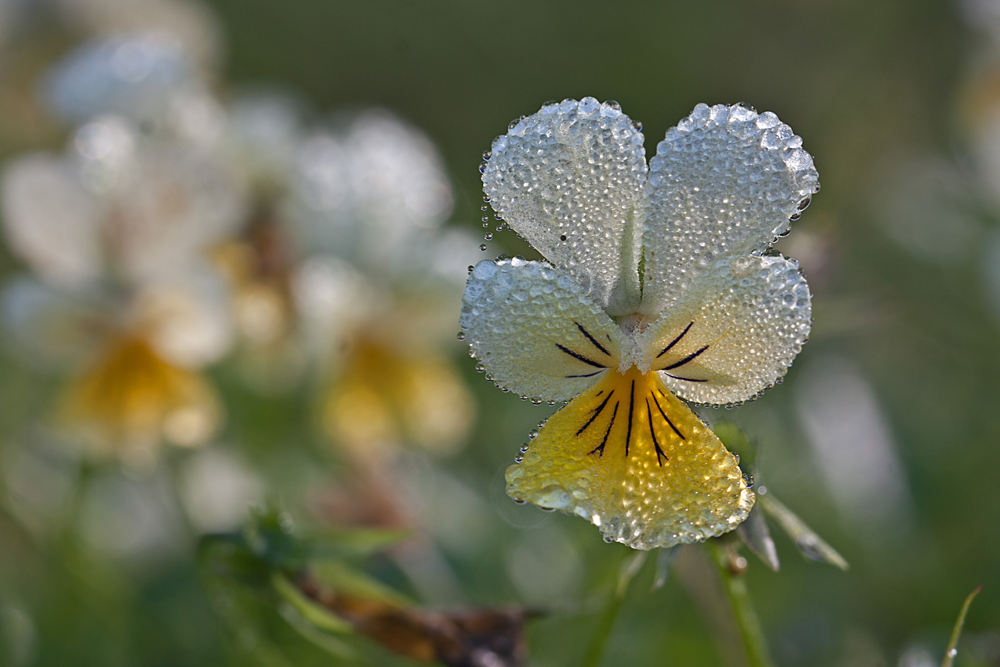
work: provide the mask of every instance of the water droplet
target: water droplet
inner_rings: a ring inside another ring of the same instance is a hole
[[[633,120],[632,125],[633,129],[637,132],[641,132],[643,126],[642,122]]]
[[[526,501],[525,500],[516,498],[512,498],[513,502],[518,503],[516,504],[522,505],[526,503]]]
[[[486,194],[484,194],[483,197],[483,201],[488,204],[491,200],[490,196]]]
[[[487,248],[486,244],[481,244],[479,248],[481,252],[482,250],[484,253],[487,249]]]
[[[532,440],[538,437],[538,431],[536,430],[532,430],[528,435],[529,440]]]
[[[484,237],[486,241],[490,241],[494,238],[494,234],[491,232],[487,232]]]
[[[466,334],[464,331],[460,331],[457,335],[457,339],[460,341],[464,341],[466,338]]]
[[[614,541],[612,537],[610,536],[604,535],[603,538],[604,542],[609,544],[613,542]]]
[[[484,373],[486,369],[484,365],[485,364],[479,363],[475,366],[475,370],[480,373]]]
[[[790,217],[789,215],[789,220],[793,222],[798,220],[802,217],[800,213],[793,213]]]
[[[801,211],[805,210],[810,205],[811,201],[811,197],[807,197],[800,202],[799,202],[798,206],[798,210]]]
[[[488,205],[483,204],[485,205],[481,206],[481,211],[484,212],[488,212],[489,209]]]
[[[472,265],[468,265],[467,270],[467,271],[470,275],[474,270],[474,266]]]
[[[487,169],[487,164],[488,163],[484,162],[479,166],[479,170],[481,174],[484,174]]]
[[[521,446],[519,451],[523,454],[523,453],[527,453],[529,447],[526,443]]]
[[[491,159],[492,155],[491,151],[485,151],[482,155],[482,161],[487,162]]]
[[[606,103],[608,106],[618,111],[622,110],[620,105],[617,101],[613,100],[607,100]]]
[[[515,464],[519,464],[523,461],[524,457],[519,455],[514,458],[514,462]]]

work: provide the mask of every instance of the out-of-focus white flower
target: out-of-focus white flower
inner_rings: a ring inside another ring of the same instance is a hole
[[[168,36],[179,44],[195,62],[208,65],[219,64],[221,46],[217,21],[209,9],[198,0],[53,0],[63,19],[81,29],[100,38],[120,35],[124,33],[153,32]]]
[[[449,217],[452,207],[452,194],[443,163],[432,143],[421,133],[382,110],[369,110],[343,121],[332,129],[315,133],[303,142],[296,157],[295,186],[289,220],[296,228],[298,238],[308,253],[323,252],[345,257],[372,275],[398,276],[403,268],[416,261],[429,266],[423,251],[438,240],[427,231],[440,227]]]
[[[201,146],[215,146],[224,130],[224,111],[208,90],[207,84],[182,43],[172,34],[159,32],[139,32],[115,35],[102,40],[86,43],[55,66],[45,81],[44,96],[50,107],[59,117],[72,124],[84,123],[101,116],[112,114],[124,117],[150,131],[163,133]]]
[[[32,154],[9,163],[2,175],[2,203],[4,228],[10,247],[32,270],[35,277],[16,280],[3,294],[3,316],[11,341],[40,359],[74,364],[79,373],[67,392],[62,417],[106,449],[139,448],[148,450],[162,439],[186,446],[203,442],[215,431],[220,415],[213,391],[197,369],[220,358],[231,344],[227,286],[207,261],[208,250],[238,228],[244,209],[241,192],[229,176],[202,153],[185,145],[146,141],[123,119],[108,116],[78,129],[66,156]]]
[[[438,229],[451,213],[452,193],[442,162],[432,143],[421,133],[382,110],[368,110],[307,136],[297,151],[290,199],[283,211],[301,257],[307,258],[291,276],[292,291],[307,340],[320,344],[313,351],[331,367],[330,392],[323,411],[325,428],[335,439],[361,452],[374,452],[378,447],[410,440],[441,451],[459,445],[471,422],[472,401],[442,352],[452,336],[450,309],[461,289],[461,280],[478,250],[472,236]]]

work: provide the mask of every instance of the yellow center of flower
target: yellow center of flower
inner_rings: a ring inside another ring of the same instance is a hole
[[[178,445],[198,445],[210,436],[218,422],[218,406],[210,387],[200,375],[168,363],[140,336],[126,336],[114,342],[92,368],[81,376],[70,386],[65,407],[65,420],[81,427],[104,447],[119,448],[154,445],[162,436]]]

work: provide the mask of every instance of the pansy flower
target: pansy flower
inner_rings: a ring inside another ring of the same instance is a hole
[[[207,249],[231,234],[242,218],[244,208],[241,192],[217,164],[187,146],[147,141],[123,118],[103,117],[78,129],[65,155],[30,154],[5,164],[0,193],[6,242],[33,273],[7,285],[0,300],[6,342],[42,361],[73,368],[63,411],[66,423],[103,451],[144,458],[163,439],[180,445],[202,444],[213,434],[221,417],[215,392],[199,370],[222,357],[229,349],[232,331],[227,312],[228,294],[223,281],[206,262]]]
[[[537,401],[570,401],[546,422],[506,475],[509,496],[583,517],[598,526],[606,539],[645,549],[703,540],[733,529],[746,518],[755,500],[736,458],[682,400],[716,405],[744,402],[780,380],[807,338],[811,322],[810,292],[796,262],[768,250],[802,212],[819,186],[811,156],[801,148],[801,140],[772,113],[758,114],[745,106],[698,105],[690,116],[668,131],[647,168],[641,131],[616,105],[588,98],[552,104],[512,124],[507,134],[496,139],[483,171],[484,190],[496,213],[550,261],[481,261],[468,278],[460,323],[482,370],[501,387]]]
[[[356,456],[369,460],[405,441],[434,451],[452,451],[463,443],[472,419],[472,400],[447,357],[447,346],[454,344],[454,330],[447,327],[447,310],[454,306],[462,286],[454,279],[478,252],[472,236],[442,228],[452,209],[452,193],[444,165],[433,143],[424,134],[383,110],[371,109],[334,119],[330,125],[306,135],[296,152],[290,197],[281,210],[293,246],[304,261],[292,272],[291,285],[304,332],[322,367],[328,368],[330,389],[321,407],[324,430]]]

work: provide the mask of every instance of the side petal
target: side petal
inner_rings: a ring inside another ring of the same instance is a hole
[[[209,268],[197,262],[190,262],[186,265],[176,267],[178,273],[167,280],[147,283],[137,290],[131,306],[132,310],[130,314],[138,328],[147,332],[149,343],[158,355],[171,364],[184,368],[199,368],[218,361],[231,349],[234,339],[234,331],[230,290],[221,277]]]
[[[696,281],[698,275],[710,269],[717,261],[764,250],[789,229],[789,221],[796,219],[820,187],[811,156],[801,148],[801,140],[770,111],[759,115],[745,106],[698,105],[689,117],[667,132],[649,166],[650,172],[645,191],[643,245],[645,253],[645,264],[642,312],[652,317],[667,309]]]
[[[96,280],[101,271],[100,223],[103,210],[94,196],[83,188],[71,164],[66,160],[43,154],[37,154],[15,160],[4,170],[2,184],[2,209],[6,235],[10,247],[41,276],[51,282],[73,287]]]
[[[680,401],[669,393],[655,373],[643,374],[633,367],[626,374],[612,373],[550,418],[530,445],[522,461],[506,470],[507,492],[511,497],[583,517],[599,527],[605,538],[639,549],[664,548],[703,540],[734,529],[749,513],[755,500],[734,457],[708,427]]]
[[[591,297],[612,315],[629,314],[639,305],[638,266],[639,248],[634,216],[647,172],[642,134],[614,103],[599,104],[593,97],[544,106],[540,111],[513,124],[506,135],[496,138],[482,174],[484,190],[496,212],[553,264],[569,272],[580,283],[589,287]]]
[[[481,261],[470,275],[465,291],[460,322],[473,356],[479,359],[482,369],[500,386],[526,397],[543,400],[568,400],[588,388],[610,369],[618,368],[625,339],[620,329],[567,273],[540,262],[529,262],[517,258],[507,261]]]
[[[796,262],[779,256],[750,256],[719,263],[700,278],[675,307],[647,328],[637,343],[645,355],[639,366],[658,371],[671,391],[686,400],[702,403],[721,404],[749,400],[782,378],[807,338],[811,325],[810,292]]]

